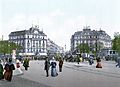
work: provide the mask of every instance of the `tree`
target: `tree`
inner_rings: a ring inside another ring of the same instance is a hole
[[[104,48],[104,46],[102,42],[99,42],[98,45],[98,51],[99,51]]]
[[[112,49],[118,51],[116,52],[120,53],[120,34],[118,33],[114,35],[114,39],[112,41]]]
[[[79,44],[77,47],[81,54],[82,53],[89,53],[90,52],[90,48],[88,44],[86,43],[81,43],[83,44]]]
[[[55,59],[58,60],[61,58],[61,53],[57,52],[59,53],[55,53]]]
[[[9,41],[0,41],[0,53],[4,54],[5,55],[7,53],[9,53],[8,42]]]
[[[17,49],[18,50],[22,49],[22,46],[19,45],[13,42],[10,42],[6,40],[2,41],[0,41],[0,53],[5,54],[3,55],[7,54],[11,54],[13,49]]]

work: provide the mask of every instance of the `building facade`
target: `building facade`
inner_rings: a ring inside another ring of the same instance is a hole
[[[64,48],[59,46],[53,42],[53,41],[48,38],[47,41],[47,50],[49,55],[54,56],[56,54],[63,54],[64,52]]]
[[[82,44],[84,43],[89,45],[90,49],[90,51],[99,51],[104,48],[111,48],[112,44],[111,37],[104,31],[100,29],[99,31],[95,30],[91,30],[89,26],[85,27],[84,27],[83,31],[78,31],[73,34],[75,35],[72,35],[71,40],[71,51],[74,51],[76,49],[77,45]]]
[[[9,35],[9,41],[11,42],[15,42],[17,44],[21,45],[23,49],[18,52],[22,55],[34,55],[43,54],[47,54],[46,45],[47,47],[47,35],[44,35],[46,34],[42,32],[44,31],[40,31],[38,26],[34,26],[36,27],[32,27],[28,30],[26,30],[11,32]]]

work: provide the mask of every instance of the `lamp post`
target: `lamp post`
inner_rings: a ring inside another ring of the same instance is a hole
[[[76,53],[77,57],[77,61],[78,65],[80,61],[79,59],[80,51],[79,53],[79,49],[78,45],[79,47],[78,40],[78,35],[77,38],[77,46],[76,50],[77,52]]]
[[[78,47],[77,49],[77,54],[76,52],[77,58],[77,63],[79,64],[80,61],[79,58],[80,53]]]
[[[95,54],[97,59],[97,52],[98,48],[97,50],[98,45],[97,40],[97,35],[95,36],[96,38],[95,37],[96,42],[95,46],[96,50],[95,48],[96,53]]]
[[[64,51],[64,58],[66,54],[66,43],[64,49],[63,47]]]
[[[11,48],[9,43],[8,46],[8,50],[9,58],[11,54],[11,49],[10,51]]]

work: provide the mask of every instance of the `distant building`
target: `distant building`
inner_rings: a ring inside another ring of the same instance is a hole
[[[72,35],[71,40],[71,51],[74,51],[76,48],[78,44],[88,43],[87,44],[89,45],[90,49],[90,51],[98,51],[104,48],[111,48],[112,43],[111,38],[106,32],[100,29],[99,31],[95,30],[91,30],[89,26],[86,27],[82,30],[84,31],[78,31],[73,34],[75,35]]]
[[[118,52],[116,50],[108,49],[102,49],[98,54],[99,57],[107,60],[116,60],[118,56]]]
[[[61,47],[54,43],[52,40],[48,39],[47,40],[47,50],[49,55],[53,56],[58,53],[63,54],[64,52],[64,51],[63,47]]]
[[[18,54],[25,55],[39,55],[37,54],[42,55],[46,55],[47,53],[46,47],[47,43],[47,35],[42,31],[40,31],[38,26],[34,26],[36,27],[32,27],[28,30],[26,30],[11,32],[9,35],[9,41],[11,42],[15,42],[15,43],[20,45],[24,48],[18,52],[20,53]]]

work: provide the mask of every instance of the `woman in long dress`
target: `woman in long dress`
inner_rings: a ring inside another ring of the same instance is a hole
[[[56,68],[57,63],[56,62],[53,56],[51,63],[51,76],[54,77],[58,75]]]
[[[9,58],[9,59],[8,63],[6,63],[4,68],[5,70],[4,76],[5,80],[10,81],[12,80],[13,72],[14,69],[15,71],[15,67],[13,63],[12,62],[12,58]]]

